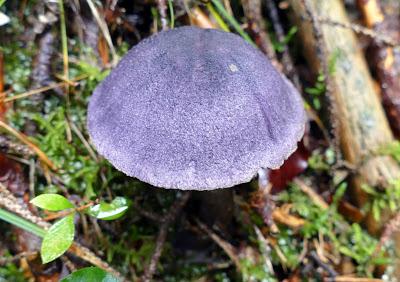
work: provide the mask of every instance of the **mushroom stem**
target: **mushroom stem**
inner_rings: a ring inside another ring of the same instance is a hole
[[[233,196],[233,189],[218,189],[213,191],[201,192],[196,192],[197,199],[199,200],[199,212],[198,216],[200,220],[208,226],[216,228],[222,232],[225,236],[229,236],[230,232],[229,231],[233,218],[234,203]]]
[[[260,190],[264,190],[267,189],[266,193],[267,192],[269,192],[269,190],[271,187],[271,185],[269,185],[269,174],[268,170],[264,169],[265,168],[260,168],[257,173],[258,175],[258,186]]]

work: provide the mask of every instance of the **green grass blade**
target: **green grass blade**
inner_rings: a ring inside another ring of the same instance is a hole
[[[38,226],[24,219],[17,215],[0,208],[0,219],[5,221],[20,228],[32,233],[40,237],[44,237],[46,233],[46,231]]]
[[[255,43],[252,40],[248,34],[242,29],[240,25],[235,18],[230,15],[226,10],[219,0],[211,0],[213,4],[218,11],[229,23],[236,31],[238,33],[248,42],[254,46],[256,47]]]
[[[172,0],[168,0],[168,3],[170,15],[170,28],[173,29],[174,27],[175,16],[174,13],[173,4]]]
[[[227,25],[218,13],[214,8],[212,4],[209,1],[207,4],[207,8],[211,14],[217,22],[221,29],[227,32],[230,32],[228,25]]]

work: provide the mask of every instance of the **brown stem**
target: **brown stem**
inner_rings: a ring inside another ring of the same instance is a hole
[[[64,210],[60,212],[54,213],[48,216],[43,219],[45,221],[50,221],[59,218],[67,216],[75,212],[79,212],[84,210],[92,206],[97,203],[98,203],[98,200],[90,202],[89,203],[73,209]]]
[[[155,274],[157,265],[162,253],[163,247],[168,233],[168,229],[175,220],[177,216],[188,201],[190,196],[190,192],[185,192],[180,198],[176,200],[167,213],[163,218],[159,233],[156,240],[156,247],[149,264],[146,269],[142,278],[140,281],[144,282],[148,282],[152,280],[152,278]]]

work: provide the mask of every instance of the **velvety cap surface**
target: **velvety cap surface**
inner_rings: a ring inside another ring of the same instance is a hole
[[[108,77],[96,88],[90,100],[88,112],[88,128],[92,141],[99,152],[117,168],[126,174],[158,187],[192,190],[206,190],[229,187],[250,181],[259,168],[278,168],[295,149],[304,131],[305,115],[301,98],[293,86],[282,75],[278,73],[264,55],[237,35],[215,30],[183,27],[157,34],[144,40],[130,50]]]

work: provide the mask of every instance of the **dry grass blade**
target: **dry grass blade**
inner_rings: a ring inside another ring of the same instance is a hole
[[[86,0],[95,19],[100,28],[106,41],[109,46],[113,58],[112,62],[115,66],[118,60],[118,55],[117,55],[113,44],[112,41],[110,33],[106,23],[104,19],[100,17],[99,13],[95,5],[92,0]]]
[[[222,248],[235,265],[238,271],[241,269],[240,260],[237,254],[236,255],[237,252],[235,248],[228,242],[224,240],[204,224],[198,220],[196,220],[196,222],[200,229],[206,233],[218,246]]]
[[[285,225],[293,229],[297,229],[303,226],[306,222],[304,219],[297,217],[293,215],[289,214],[289,210],[284,206],[283,207],[274,209],[272,213],[272,217],[274,221]]]
[[[329,208],[329,205],[325,202],[323,198],[317,194],[314,190],[301,180],[297,178],[293,181],[300,189],[300,190],[310,197],[311,200],[318,206],[322,209],[325,210]]]
[[[6,103],[16,100],[28,97],[32,95],[39,94],[46,91],[60,87],[66,84],[66,82],[60,82],[58,83],[54,83],[44,87],[42,87],[28,91],[24,93],[15,95],[10,97],[5,98],[3,101]]]
[[[85,138],[82,133],[76,125],[71,121],[69,123],[73,132],[76,134],[87,150],[89,154],[94,161],[98,162],[99,160],[96,154],[92,148],[89,143]]]
[[[88,75],[81,75],[83,76],[79,76],[72,80],[65,80],[65,78],[63,78],[65,81],[50,84],[50,85],[31,90],[24,93],[18,94],[15,95],[10,97],[4,98],[4,103],[6,103],[38,94],[42,93],[46,91],[54,89],[68,84],[72,86],[76,86],[78,81],[82,80],[88,77],[86,76]],[[4,97],[4,93],[0,98]]]

